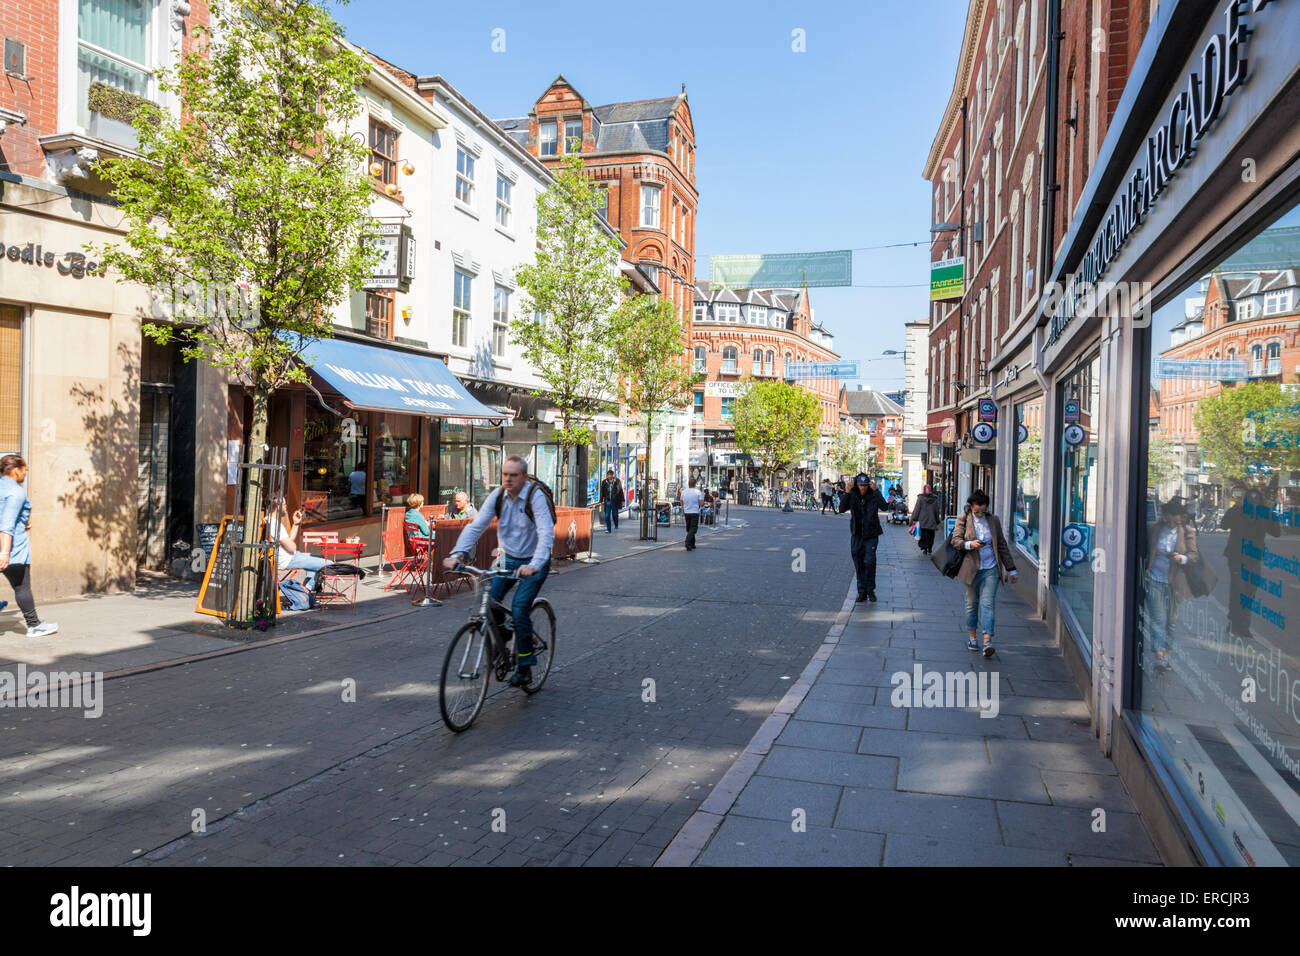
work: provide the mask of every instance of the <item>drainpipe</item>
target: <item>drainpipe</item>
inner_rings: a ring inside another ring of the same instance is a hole
[[[1054,247],[1055,211],[1054,194],[1062,188],[1056,180],[1057,152],[1057,133],[1059,106],[1060,41],[1066,36],[1060,29],[1060,0],[1049,0],[1048,4],[1045,121],[1044,153],[1043,158],[1042,222],[1043,226],[1039,252],[1038,272],[1040,293],[1045,286],[1048,273],[1053,263],[1052,255]]]

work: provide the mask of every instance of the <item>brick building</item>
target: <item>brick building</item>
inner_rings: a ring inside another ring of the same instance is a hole
[[[841,388],[841,416],[851,422],[875,450],[875,472],[901,476],[902,466],[902,447],[905,415],[903,407],[884,393],[860,385],[855,388]]]
[[[833,337],[816,321],[807,290],[731,290],[700,283],[695,286],[691,333],[691,348],[695,371],[707,374],[706,382],[695,391],[693,411],[692,471],[708,467],[707,454],[713,453],[713,467],[743,473],[743,462],[735,445],[730,412],[740,381],[785,378],[789,362],[837,361]],[[820,461],[830,437],[838,427],[839,385],[837,378],[800,380],[797,384],[818,396],[821,406],[817,457]],[[810,470],[812,466],[806,461],[796,463],[796,470]]]

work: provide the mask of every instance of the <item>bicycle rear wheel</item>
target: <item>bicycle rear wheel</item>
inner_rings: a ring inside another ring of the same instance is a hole
[[[541,689],[549,673],[554,655],[556,621],[554,611],[547,600],[539,598],[534,601],[530,613],[530,617],[533,627],[532,643],[534,658],[531,681],[521,689],[531,695]]]
[[[479,713],[485,699],[491,671],[489,643],[485,623],[471,621],[462,626],[453,638],[443,664],[440,683],[440,707],[444,722],[449,729],[458,733],[469,728]]]

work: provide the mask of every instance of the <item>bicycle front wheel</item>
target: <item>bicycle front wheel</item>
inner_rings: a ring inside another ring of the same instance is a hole
[[[556,622],[555,613],[547,600],[540,598],[535,600],[530,611],[530,618],[533,628],[532,644],[534,659],[531,682],[521,688],[528,694],[533,694],[540,690],[549,673],[554,655]]]
[[[462,626],[453,638],[443,664],[440,683],[440,706],[443,719],[448,729],[458,733],[468,729],[479,713],[485,699],[491,670],[490,653],[485,623],[471,621]]]

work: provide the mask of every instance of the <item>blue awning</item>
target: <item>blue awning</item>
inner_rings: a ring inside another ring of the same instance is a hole
[[[447,417],[499,420],[512,417],[475,399],[441,360],[338,339],[324,339],[313,342],[302,351],[301,360],[344,397],[353,409]]]

